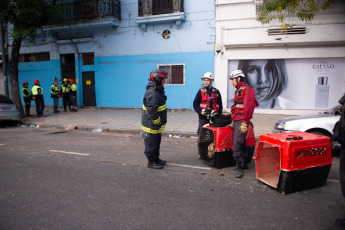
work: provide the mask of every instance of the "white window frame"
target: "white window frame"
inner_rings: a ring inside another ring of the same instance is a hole
[[[171,66],[169,67],[173,66],[177,66],[178,65],[183,66],[183,83],[181,84],[167,84],[167,83],[164,85],[180,86],[185,85],[185,64],[158,64],[157,67],[158,70],[160,68],[158,67],[165,66]],[[168,75],[168,78],[172,76]],[[171,74],[171,69],[170,72]]]

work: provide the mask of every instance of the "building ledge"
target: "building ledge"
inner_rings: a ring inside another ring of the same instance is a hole
[[[158,24],[174,22],[179,28],[182,24],[182,20],[183,22],[185,19],[185,13],[183,12],[181,13],[165,14],[149,16],[140,17],[136,18],[136,22],[145,32],[147,29],[147,25],[150,24]]]
[[[120,22],[119,19],[115,18],[109,18],[105,19],[97,20],[81,23],[74,23],[62,25],[54,25],[44,26],[43,28],[43,32],[50,33],[51,33],[51,35],[57,39],[66,39],[92,36],[97,33],[104,30],[115,29],[119,26]]]

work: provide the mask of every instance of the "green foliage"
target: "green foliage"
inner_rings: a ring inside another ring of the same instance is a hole
[[[321,10],[325,10],[329,8],[331,0],[273,0],[261,5],[257,5],[257,20],[264,24],[269,24],[273,20],[278,20],[282,25],[282,29],[287,29],[285,28],[292,26],[285,23],[286,18],[295,17],[301,20],[306,22],[310,22],[313,18],[315,14]]]
[[[45,0],[1,0],[0,15],[0,20],[3,22],[12,24],[13,28],[10,35],[14,38],[24,38],[27,36],[31,36],[35,35],[37,29],[48,23],[52,23],[56,22],[62,17],[60,7]]]

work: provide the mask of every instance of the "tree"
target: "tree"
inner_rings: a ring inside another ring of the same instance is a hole
[[[24,116],[24,112],[21,101],[21,94],[19,90],[18,73],[19,54],[22,41],[25,37],[31,37],[35,36],[37,29],[49,23],[52,24],[56,22],[62,18],[62,14],[59,6],[55,6],[56,0],[51,1],[47,0],[1,0],[0,13],[0,21],[7,24],[10,24],[14,27],[10,28],[10,35],[13,39],[10,63],[10,73],[11,97],[14,102],[19,108],[21,116]]]
[[[263,24],[269,24],[273,20],[278,20],[281,24],[282,29],[284,30],[288,27],[292,27],[292,25],[284,23],[287,18],[296,17],[302,21],[309,22],[313,19],[315,14],[322,10],[328,9],[332,0],[273,0],[266,3],[257,6],[257,19]]]

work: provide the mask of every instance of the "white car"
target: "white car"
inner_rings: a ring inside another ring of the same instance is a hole
[[[339,105],[319,114],[298,116],[287,118],[282,119],[277,121],[274,126],[273,132],[276,133],[296,131],[301,131],[331,137],[333,133],[333,128],[337,121],[339,121],[340,117],[341,106]],[[332,149],[336,149],[339,148],[339,143],[335,142],[332,145]]]
[[[0,95],[0,121],[19,121],[21,117],[18,109],[16,105],[17,104],[14,104],[12,100],[5,95]]]

